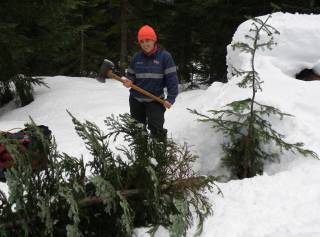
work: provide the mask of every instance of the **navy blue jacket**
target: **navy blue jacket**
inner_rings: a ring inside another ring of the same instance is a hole
[[[173,104],[178,94],[178,81],[175,63],[174,62],[170,53],[165,50],[158,48],[154,53],[148,56],[142,51],[135,54],[128,68],[127,75],[128,79],[132,80],[134,84],[151,93],[157,96],[164,98],[164,89],[166,86],[168,94],[166,100]],[[130,95],[134,97],[140,101],[153,101],[149,98],[140,93],[130,88]]]

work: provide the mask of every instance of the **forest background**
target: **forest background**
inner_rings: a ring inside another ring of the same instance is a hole
[[[255,16],[267,14],[275,10],[294,13],[320,13],[320,2],[313,0],[244,0],[108,0],[58,0],[54,1],[38,0],[25,1],[19,0],[2,0],[0,4],[0,81],[5,81],[22,74],[27,77],[60,75],[71,76],[90,76],[94,77],[103,59],[107,58],[116,63],[118,73],[124,73],[133,53],[139,49],[136,38],[137,30],[144,24],[152,25],[157,31],[160,45],[168,50],[172,55],[177,65],[180,83],[190,83],[194,85],[200,81],[206,84],[210,84],[215,81],[226,82],[226,46],[230,43],[237,26],[249,16]]]

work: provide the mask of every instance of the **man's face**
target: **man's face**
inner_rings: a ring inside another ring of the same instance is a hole
[[[145,39],[140,41],[140,45],[143,50],[148,53],[152,51],[154,47],[155,43],[156,42],[150,39]]]

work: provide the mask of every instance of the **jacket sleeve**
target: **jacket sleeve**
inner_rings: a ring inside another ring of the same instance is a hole
[[[164,67],[164,74],[165,86],[166,84],[168,94],[166,100],[170,102],[172,104],[174,103],[176,98],[178,94],[178,79],[177,75],[176,66],[174,62],[170,53],[167,53],[167,56],[165,60]]]
[[[136,54],[135,54],[132,59],[129,65],[127,70],[126,77],[133,82],[134,82],[136,77],[135,74],[135,67],[134,69],[135,62]]]

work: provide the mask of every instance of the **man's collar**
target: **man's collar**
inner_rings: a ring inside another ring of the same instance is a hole
[[[157,44],[155,44],[153,49],[148,53],[144,51],[143,52],[146,56],[150,56],[155,54],[158,48]]]

